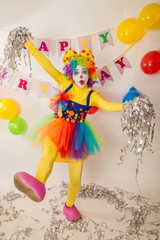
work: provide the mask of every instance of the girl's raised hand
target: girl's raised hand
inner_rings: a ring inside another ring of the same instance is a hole
[[[29,40],[28,36],[23,37],[25,38],[24,47],[25,45],[30,39]]]

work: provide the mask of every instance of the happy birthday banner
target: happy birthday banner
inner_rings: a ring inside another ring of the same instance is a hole
[[[72,48],[71,44],[71,40],[73,39],[68,39],[64,38],[66,39],[53,39],[55,40],[49,39],[37,39],[37,47],[39,51],[43,52],[48,56],[50,55],[51,49],[51,42],[53,41],[57,41],[58,56],[60,57],[61,55],[65,53],[68,48]],[[105,31],[97,33],[100,46],[102,51],[106,44],[108,44],[114,46],[113,41],[112,35],[110,30],[105,30]],[[92,52],[92,43],[91,36],[95,35],[96,34],[91,34],[93,35],[89,35],[80,37],[77,38],[78,42],[79,50],[80,51],[86,48],[89,48]]]
[[[111,30],[112,28],[109,29],[105,30],[98,33],[90,34],[92,35],[83,36],[75,38],[71,38],[65,39],[67,38],[59,39],[39,39],[35,38],[36,41],[37,39],[37,47],[39,51],[43,51],[44,52],[49,56],[50,52],[51,42],[53,41],[57,41],[58,56],[60,57],[68,48],[71,48],[71,40],[76,39],[78,40],[79,51],[80,51],[85,48],[89,48],[92,52],[92,44],[91,37],[97,34],[99,42],[102,51],[106,44],[108,44],[114,46],[113,41]],[[1,30],[0,29],[0,33],[8,34],[8,33]]]
[[[38,83],[37,86],[37,96],[38,98],[44,96],[50,97],[52,96],[54,92],[53,88],[53,84],[49,82],[36,81],[32,79],[24,77],[23,75],[20,75],[16,73],[11,69],[7,69],[7,71],[0,77],[2,77],[2,81],[1,85],[5,86],[9,86],[9,82],[14,74],[15,75],[17,76],[15,88],[16,91],[21,92],[26,95],[28,94],[31,88],[32,82],[34,82]],[[124,73],[125,68],[132,68],[131,64],[123,52],[120,56],[115,59],[110,63],[98,69],[97,73],[99,74],[98,79],[102,87],[107,79],[113,81],[113,77],[108,67],[112,62],[114,64],[121,75]],[[51,40],[49,39],[38,39],[37,38],[36,43],[38,50],[44,53],[49,57],[50,53],[51,45]],[[113,46],[113,42],[110,31],[104,31],[99,33],[101,48],[104,48],[105,44],[109,42]],[[71,47],[71,40],[69,39],[58,40],[59,53],[58,51],[59,56],[64,52],[66,51],[67,47]],[[79,44],[79,48],[82,49],[86,46],[91,48],[91,36],[90,38],[85,36],[85,38],[83,37],[78,38]],[[24,49],[24,51],[29,51],[26,49]],[[127,51],[126,49],[125,54]],[[108,35],[108,40],[107,38]]]
[[[23,75],[20,75],[14,72],[13,69],[7,69],[7,71],[0,77],[2,77],[2,81],[0,85],[7,86],[9,86],[9,83],[13,75],[16,75],[16,82],[15,89],[16,91],[24,93],[26,95],[28,94],[31,88],[32,82],[34,82],[38,83],[37,90],[37,97],[48,96],[46,97],[51,97],[53,94],[53,84],[49,82],[40,81],[36,81],[32,79],[24,77]],[[112,61],[121,75],[124,73],[125,68],[132,68],[132,67],[127,58],[124,54],[121,54],[121,55]],[[107,65],[106,65],[97,70],[98,75],[99,73],[98,79],[101,85],[102,87],[107,79],[113,81],[113,79],[112,74],[111,74]]]
[[[130,68],[132,67],[129,61],[125,55],[123,52],[121,55],[112,61],[108,64],[98,69],[97,74],[98,72],[99,76],[98,79],[102,87],[107,79],[113,81],[113,77],[109,70],[108,66],[113,63],[116,67],[120,74],[122,75],[125,69],[126,68]],[[61,55],[65,53],[68,48],[71,48],[71,39],[41,39],[37,38],[36,43],[37,49],[43,53],[45,53],[49,58],[51,51],[51,42],[53,41],[57,41],[58,53],[59,58]],[[111,30],[107,28],[107,30],[97,33],[99,42],[101,49],[103,49],[107,43],[108,45],[114,46]],[[16,87],[16,91],[20,91],[26,94],[28,94],[29,90],[30,89],[32,80],[31,79],[27,79],[23,77],[20,76],[19,80],[17,82]],[[90,35],[89,35],[77,38],[78,42],[79,50],[80,51],[86,47],[92,50],[92,47],[91,36],[96,35],[94,34]],[[45,82],[45,83],[38,84],[38,97],[42,96],[44,94],[48,96],[50,96],[52,87],[50,84]],[[14,73],[12,69],[8,69],[6,73],[2,75],[2,81],[1,85],[7,86],[9,81]],[[8,34],[6,32],[0,31],[2,33]],[[37,81],[38,83],[42,81]],[[127,51],[126,49],[125,54]],[[25,51],[27,51],[26,48]]]
[[[130,68],[132,67],[129,61],[125,55],[121,54],[120,56],[115,59],[109,64],[106,65],[98,70],[99,77],[98,78],[102,86],[104,85],[106,79],[107,80],[112,80],[113,82],[113,78],[107,66],[113,62],[120,74],[123,74],[125,68]],[[108,44],[114,46],[113,41],[112,34],[110,29],[97,33],[101,49],[103,49],[107,43]],[[37,46],[38,50],[44,53],[49,57],[51,49],[50,51],[51,41],[53,40],[47,39],[37,39]],[[91,36],[96,35],[94,34],[90,35],[89,35],[77,38],[78,41],[79,51],[83,50],[85,48],[89,48],[92,52],[92,47]],[[58,51],[58,55],[59,57],[63,54],[65,53],[68,48],[71,48],[71,39],[58,39],[57,42]]]
[[[79,51],[80,51],[85,48],[89,48],[92,52],[92,43],[91,38],[93,35],[97,35],[98,37],[99,43],[102,51],[106,44],[108,44],[114,46],[111,30],[112,28],[105,30],[98,33],[96,33],[89,35],[79,37],[75,38],[71,38],[65,39],[67,38],[59,39],[40,39],[35,38],[36,41],[37,39],[37,47],[39,51],[43,51],[44,52],[49,56],[51,47],[51,42],[53,41],[57,41],[58,56],[60,57],[63,53],[65,53],[68,48],[71,48],[71,40],[76,39],[78,40]],[[8,33],[1,30],[0,29],[0,33],[8,34]]]
[[[78,41],[79,51],[83,50],[85,48],[89,48],[92,52],[92,45],[91,36],[96,35],[98,35],[98,38],[100,46],[102,51],[106,44],[108,44],[114,46],[113,41],[112,34],[110,29],[108,29],[101,32],[90,35],[79,37],[77,39]],[[71,40],[75,39],[77,38],[72,38],[68,39],[64,38],[66,39],[37,39],[37,47],[39,51],[43,51],[44,52],[49,56],[50,52],[50,48],[52,40],[53,41],[57,41],[58,56],[60,57],[63,53],[65,53],[68,48],[71,48]]]

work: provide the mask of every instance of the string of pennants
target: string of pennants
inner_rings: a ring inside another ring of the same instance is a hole
[[[110,80],[113,81],[113,78],[108,68],[108,65],[112,63],[114,64],[121,75],[122,75],[126,67],[127,68],[132,68],[131,64],[130,63],[125,54],[131,47],[132,47],[133,43],[127,50],[109,64],[106,65],[100,68],[97,72],[99,75],[98,79],[101,85],[103,86],[106,80]],[[24,94],[28,94],[29,91],[33,80],[25,77],[25,78],[19,75],[18,76],[18,77],[15,89],[16,91],[20,91],[24,93]],[[107,43],[108,44],[114,46],[111,30],[107,28],[107,30],[97,33],[101,49],[103,49]],[[35,81],[38,82],[38,87],[37,96],[40,97],[44,95],[48,96],[48,97],[52,96],[52,91],[53,87],[52,83],[49,82]],[[44,53],[49,57],[50,56],[51,48],[51,41],[53,41],[53,39],[36,39],[36,43],[38,50]],[[71,48],[71,39],[54,39],[54,41],[57,41],[58,51],[58,56],[60,57],[69,48]],[[91,35],[86,35],[88,36],[79,37],[77,38],[78,42],[79,50],[80,51],[85,48],[89,48],[92,52],[92,48]],[[9,85],[9,81],[14,73],[12,69],[8,69],[2,76],[2,81],[1,85],[7,86]],[[24,51],[28,51],[25,48]],[[94,35],[96,34],[91,34]]]
[[[92,52],[92,47],[91,36],[96,35],[98,35],[98,37],[101,49],[102,49],[102,51],[106,44],[108,44],[114,46],[111,30],[109,29],[93,34],[76,38],[72,38],[56,39],[36,39],[37,41],[37,48],[41,51],[43,51],[49,56],[51,44],[52,41],[57,41],[58,54],[59,58],[68,48],[71,48],[71,40],[76,39],[78,40],[79,51],[80,51],[85,48],[89,48]]]

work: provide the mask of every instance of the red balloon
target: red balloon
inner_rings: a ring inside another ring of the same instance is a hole
[[[147,53],[146,53],[141,60],[141,61],[140,65],[143,72],[147,74],[153,74],[159,71],[160,67],[160,52],[156,51],[151,51]]]
[[[99,108],[95,106],[93,106],[89,109],[88,114],[93,114],[97,112]]]

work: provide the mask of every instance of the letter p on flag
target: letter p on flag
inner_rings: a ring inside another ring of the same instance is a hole
[[[60,51],[64,51],[65,49],[68,45],[69,44],[65,41],[61,42],[60,41],[61,48],[60,46]]]
[[[86,36],[78,38],[79,51],[84,50],[82,49],[88,48],[92,51],[91,36],[89,35],[87,36]]]
[[[60,57],[62,53],[64,53],[67,49],[71,47],[71,40],[69,39],[59,39],[58,42],[58,56]]]

